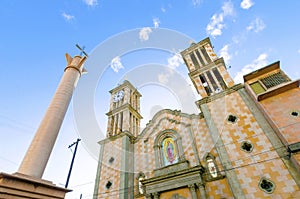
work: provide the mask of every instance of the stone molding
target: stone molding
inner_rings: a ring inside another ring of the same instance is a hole
[[[201,105],[204,104],[208,103],[223,97],[234,92],[239,90],[245,87],[244,86],[243,84],[237,84],[233,86],[224,90],[219,93],[209,96],[208,96],[197,101],[196,100],[196,105],[200,108]]]
[[[42,199],[63,199],[66,193],[72,190],[56,186],[56,185],[49,181],[33,177],[19,173],[9,174],[4,173],[0,173],[0,198],[10,198],[19,199],[23,198]]]
[[[203,184],[202,180],[201,175],[204,171],[203,167],[202,166],[198,166],[191,168],[186,168],[186,166],[181,166],[184,168],[180,170],[180,169],[175,168],[177,169],[174,168],[173,172],[169,173],[166,172],[170,172],[170,170],[165,170],[166,174],[163,174],[163,170],[161,170],[161,175],[146,179],[142,181],[146,191],[146,194],[150,194],[157,193],[164,191],[187,187],[192,184]]]
[[[172,173],[187,169],[189,168],[189,162],[186,160],[170,165],[157,169],[154,170],[154,176],[159,176],[164,175],[170,173]]]

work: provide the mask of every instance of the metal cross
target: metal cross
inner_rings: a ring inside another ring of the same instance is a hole
[[[86,57],[88,57],[88,54],[84,51],[85,47],[84,45],[82,48],[77,44],[76,43],[76,46],[81,52],[80,51],[80,55],[81,57],[83,53]]]

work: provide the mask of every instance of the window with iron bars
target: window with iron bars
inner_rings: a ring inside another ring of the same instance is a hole
[[[269,89],[273,87],[289,81],[291,80],[284,74],[284,73],[280,71],[281,72],[271,74],[263,78],[262,78],[255,82],[251,84],[250,85],[250,86],[255,93],[257,95],[264,92]]]

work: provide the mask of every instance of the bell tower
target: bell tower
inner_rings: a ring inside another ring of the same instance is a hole
[[[190,47],[185,50],[181,52],[181,54],[187,66],[189,71],[189,75],[197,91],[202,98],[213,95],[213,94],[218,93],[225,89],[234,85],[233,81],[226,69],[226,67],[223,58],[218,58],[214,52],[209,37],[197,43],[198,44],[192,43]]]
[[[106,114],[108,117],[107,133],[107,137],[115,136],[123,132],[127,132],[135,137],[139,134],[140,128],[140,120],[143,118],[140,114],[140,99],[141,95],[133,85],[129,81],[125,80],[122,84],[115,88],[110,91],[111,95],[109,112]]]

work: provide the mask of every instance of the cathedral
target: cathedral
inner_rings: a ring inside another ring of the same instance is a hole
[[[111,99],[107,114],[108,121],[106,138],[99,141],[100,150],[93,198],[142,199],[223,199],[234,198],[238,199],[251,198],[300,198],[300,102],[300,80],[293,81],[281,70],[279,61],[245,75],[243,84],[235,84],[227,70],[223,58],[215,55],[209,37],[197,43],[195,43],[180,53],[189,71],[189,76],[201,99],[195,102],[199,110],[199,114],[189,114],[176,110],[165,109],[156,113],[142,131],[140,127],[142,116],[140,112],[140,101],[141,95],[137,89],[127,80],[110,91]]]

